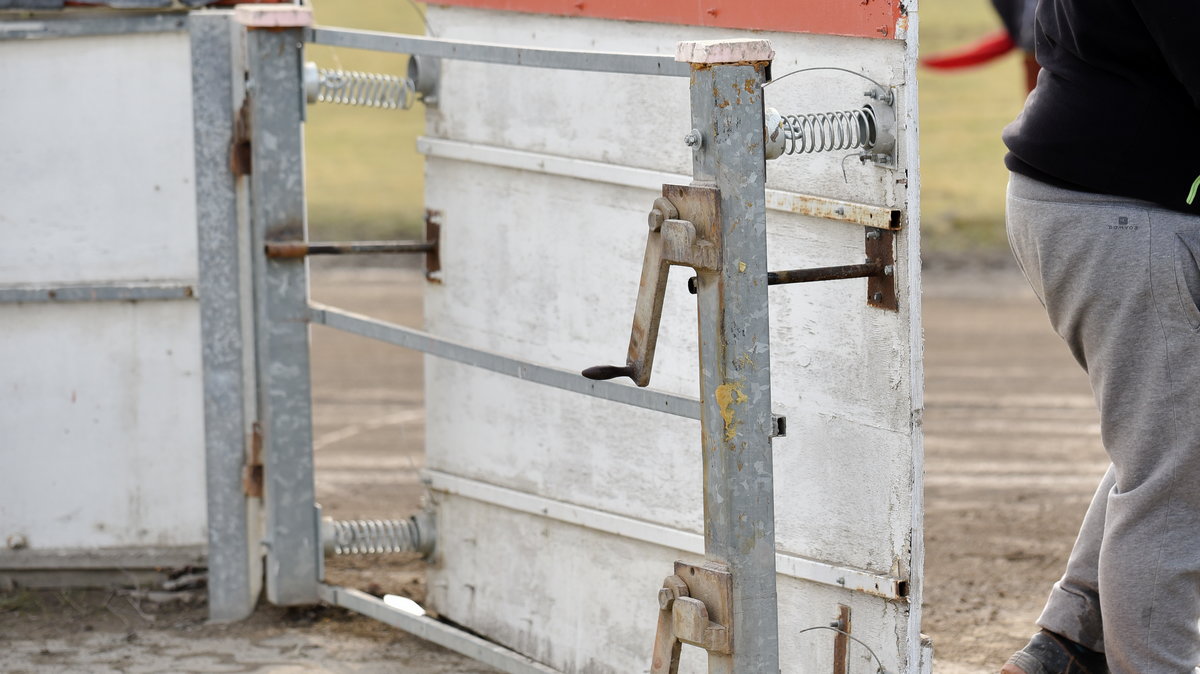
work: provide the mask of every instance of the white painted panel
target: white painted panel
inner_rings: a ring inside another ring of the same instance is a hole
[[[0,538],[22,533],[35,549],[202,545],[206,539],[201,375],[198,308],[192,300],[167,302],[0,305],[0,359],[4,372],[0,388]]]
[[[477,347],[571,370],[624,359],[645,238],[644,212],[656,195],[648,191],[431,158],[427,204],[443,211],[442,284],[427,289],[427,328]],[[910,400],[901,393],[911,386],[903,333],[895,325],[906,316],[866,308],[864,279],[774,288],[771,295],[774,410],[789,418],[789,436],[775,440],[778,546],[791,553],[884,573],[895,570],[908,545]],[[597,400],[430,358],[426,363],[429,466],[438,470],[698,532],[703,530],[698,422]],[[779,214],[770,219],[770,256],[779,268],[859,263],[864,236],[862,227]],[[698,395],[695,297],[686,293],[687,270],[672,270],[652,383],[654,388],[691,396]],[[462,185],[471,185],[472,199],[460,199]]]
[[[429,115],[429,135],[689,175],[692,155],[682,140],[690,129],[688,78],[572,72],[445,60],[438,105]],[[736,30],[484,11],[450,7],[432,7],[428,18],[440,37],[555,48],[674,54],[677,42],[737,36]],[[772,69],[775,78],[801,68],[837,67],[859,72],[886,86],[897,86],[903,98],[905,42],[757,31],[753,36],[770,39],[777,54]],[[768,187],[880,205],[899,204],[894,172],[862,164],[855,158],[842,162],[848,151],[773,162],[768,169]],[[865,79],[840,71],[812,71],[793,75],[770,86],[765,103],[787,114],[859,109],[867,100],[862,93],[874,87]]]
[[[0,115],[0,284],[80,283],[109,281],[190,280],[197,276],[190,56],[187,33],[161,33],[46,40],[0,41],[0,91],[4,92]]]
[[[594,674],[625,674],[648,671],[658,608],[655,594],[676,560],[703,562],[696,555],[607,534],[450,495],[437,494],[440,519],[455,526],[439,528],[439,551],[428,599],[443,615],[564,671]],[[907,603],[885,603],[859,593],[781,577],[779,585],[782,674],[805,674],[833,670],[833,633],[825,629],[803,632],[806,628],[822,628],[838,618],[838,604],[851,606],[853,633],[871,648],[889,672],[902,671],[902,647],[893,630],[907,620]],[[851,674],[875,674],[878,665],[859,644],[851,647]],[[696,674],[708,671],[702,651],[685,646],[681,673]]]
[[[900,313],[867,308],[864,279],[773,288],[771,292],[772,388],[775,411],[788,417],[788,437],[775,440],[776,539],[780,553],[903,581],[920,606],[920,525],[920,345],[916,216],[914,128],[901,128],[900,169],[864,165],[846,153],[784,158],[768,164],[768,187],[904,210],[906,229],[897,237]],[[443,211],[443,281],[426,293],[427,330],[476,346],[569,369],[624,361],[645,241],[645,217],[655,191],[443,158],[427,161],[426,206]],[[598,401],[431,359],[427,361],[428,463],[433,470],[686,532],[702,531],[699,423]],[[441,613],[569,672],[646,671],[654,624],[654,592],[681,553],[458,497],[445,495],[439,510],[442,562],[431,574],[431,601]],[[690,153],[681,141],[690,126],[687,80],[570,72],[445,62],[438,108],[428,114],[430,137],[668,173],[690,174]],[[917,671],[919,611],[907,603],[780,575],[781,640],[785,673],[831,670],[832,632],[799,633],[804,627],[829,624],[841,603],[855,607],[855,627],[892,671]],[[550,47],[672,53],[677,40],[728,37],[731,31],[432,7],[429,18],[439,36]],[[805,66],[855,69],[898,89],[900,120],[915,120],[915,93],[901,84],[912,80],[915,43],[767,33],[777,53],[774,75]],[[770,267],[780,269],[860,263],[864,254],[863,227],[770,211],[768,217]],[[686,271],[674,268],[669,286],[651,387],[694,397],[698,391],[695,299],[685,292]],[[771,86],[766,103],[789,113],[855,109],[871,85],[847,73],[820,71],[795,75]],[[863,650],[853,647],[851,672],[876,671]]]

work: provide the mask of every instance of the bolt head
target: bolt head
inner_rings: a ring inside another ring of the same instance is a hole
[[[883,293],[877,292],[872,295],[872,301],[877,302],[882,302],[884,298]]]
[[[895,269],[893,265],[886,265],[883,270],[885,276],[893,276],[895,272]]]
[[[660,209],[655,208],[650,211],[648,218],[648,226],[651,231],[656,232],[660,230],[665,219],[664,215]]]
[[[658,596],[659,605],[661,610],[668,610],[671,608],[676,597],[674,591],[669,588],[664,587],[659,589]]]
[[[702,138],[698,130],[694,129],[685,136],[684,142],[689,147],[696,148],[700,146],[702,141]]]

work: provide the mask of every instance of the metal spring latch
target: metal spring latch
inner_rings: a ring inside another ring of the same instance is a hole
[[[305,66],[304,76],[306,98],[309,103],[326,102],[355,106],[402,110],[410,109],[415,101],[416,87],[412,79],[384,74],[319,68],[316,63],[308,62]]]
[[[326,552],[338,555],[365,555],[399,553],[419,553],[426,555],[431,554],[435,541],[435,533],[432,514],[428,511],[423,511],[406,519],[370,520],[335,520],[325,517],[322,522],[322,537]]]
[[[774,159],[784,155],[805,154],[858,149],[863,150],[863,159],[885,164],[891,164],[896,144],[895,131],[895,111],[885,103],[870,103],[856,110],[801,114],[783,114],[773,108],[765,108],[766,141],[765,154],[767,159]]]

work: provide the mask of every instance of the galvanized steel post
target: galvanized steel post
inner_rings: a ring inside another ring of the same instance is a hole
[[[307,263],[305,259],[271,259],[264,254],[267,242],[305,240],[306,226],[303,164],[303,121],[305,101],[302,86],[303,27],[309,10],[291,5],[238,6],[236,19],[247,27],[247,55],[249,68],[251,208],[253,230],[252,243],[255,283],[255,322],[258,357],[259,410],[263,436],[264,488],[267,557],[266,584],[268,600],[279,605],[317,603],[321,546],[315,506],[312,445]]]
[[[208,599],[210,619],[217,621],[241,620],[253,611],[259,589],[257,578],[262,576],[257,549],[253,549],[248,531],[251,515],[242,481],[250,423],[245,397],[254,384],[245,359],[250,335],[246,329],[243,257],[243,220],[238,203],[243,186],[230,167],[229,152],[234,140],[235,114],[241,103],[237,94],[243,85],[241,55],[230,10],[191,14],[188,21],[192,47],[196,174],[199,295],[203,349],[208,536]]]
[[[721,270],[698,273],[702,440],[704,464],[705,553],[708,559],[728,566],[733,580],[733,655],[709,654],[710,673],[765,674],[779,671],[773,489],[766,229],[763,83],[768,79],[773,50],[765,39],[680,43],[678,59],[692,63],[691,90],[692,124],[699,138],[689,138],[693,153],[693,184],[715,186],[720,190]]]

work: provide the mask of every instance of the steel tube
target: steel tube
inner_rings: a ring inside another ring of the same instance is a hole
[[[699,273],[698,282],[705,547],[705,558],[725,565],[733,575],[733,655],[709,653],[709,674],[745,674],[779,672],[779,651],[773,482],[770,362],[767,286],[759,281],[767,275],[763,84],[768,76],[769,60],[734,64],[695,64],[691,80],[692,125],[703,137],[693,151],[693,182],[719,187],[721,270]]]
[[[315,255],[392,254],[427,253],[437,250],[437,241],[374,241],[352,242],[317,242],[289,241],[267,243],[264,248],[267,257],[291,259]]]
[[[536,364],[463,345],[417,330],[340,310],[332,307],[315,304],[311,307],[310,318],[312,322],[373,339],[424,352],[434,356],[459,362],[523,380],[612,401],[692,419],[700,418],[699,401],[692,398],[603,381],[594,381],[583,378],[577,372]]]
[[[177,300],[194,298],[196,294],[195,288],[188,284],[132,284],[130,285],[72,285],[33,287],[14,287],[0,288],[0,304],[44,302],[104,302]]]
[[[250,544],[249,511],[242,476],[253,408],[247,409],[246,398],[253,395],[253,378],[246,354],[253,337],[246,328],[249,297],[242,288],[249,285],[243,258],[248,252],[243,242],[244,216],[239,213],[239,195],[244,189],[230,167],[229,150],[234,140],[235,111],[239,108],[242,78],[233,74],[245,68],[236,49],[231,11],[200,12],[189,19],[192,61],[199,297],[202,342],[208,538],[208,608],[211,621],[241,620],[253,612],[259,590],[256,579],[262,577],[257,546]]]
[[[357,590],[322,584],[319,588],[320,599],[327,603],[347,609],[382,622],[488,665],[508,674],[559,674],[557,671],[509,649],[426,616],[413,615],[390,606],[380,599]]]
[[[258,377],[258,404],[263,434],[266,571],[267,598],[278,606],[316,603],[321,555],[313,470],[307,259],[273,259],[262,254],[267,243],[306,240],[303,138],[304,93],[301,78],[303,41],[299,29],[249,29],[246,34],[250,81],[251,139],[251,206]]]
[[[327,28],[313,28],[305,30],[305,40],[310,43],[332,46],[510,65],[570,70],[684,77],[690,73],[689,64],[676,62],[671,55],[639,54],[535,48],[476,42],[446,40],[419,36],[369,31]]]

